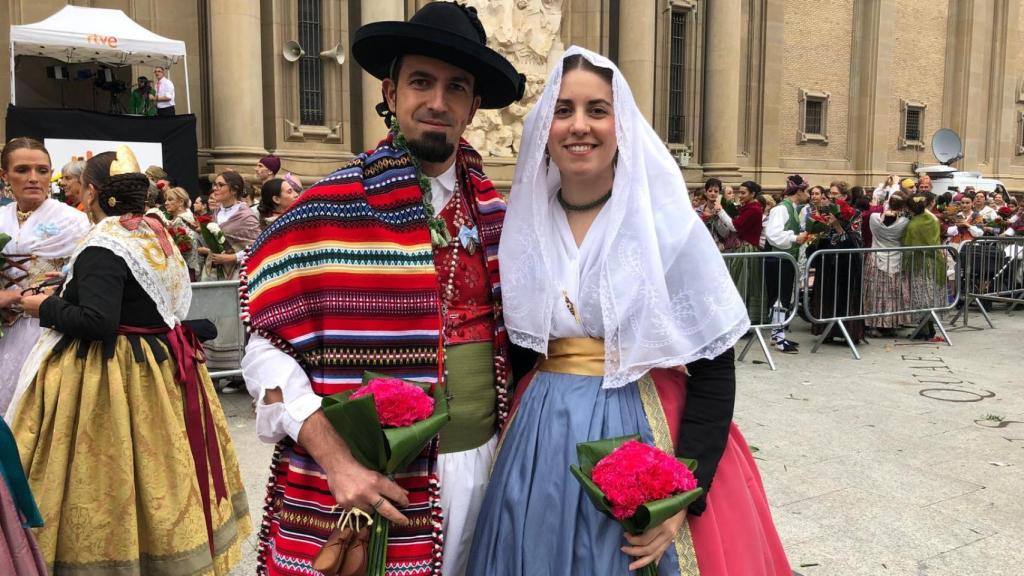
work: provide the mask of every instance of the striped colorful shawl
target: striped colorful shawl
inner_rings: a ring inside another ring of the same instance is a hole
[[[436,382],[442,370],[439,345],[441,337],[440,291],[417,173],[407,153],[393,146],[393,135],[310,188],[254,242],[244,264],[241,289],[243,316],[251,329],[297,359],[306,371],[317,394],[328,395],[356,387],[366,369],[427,382]],[[277,470],[271,483],[264,542],[263,563],[274,573],[291,573],[283,566],[304,566],[320,546],[285,541],[290,530],[273,527],[301,514],[322,515],[334,503],[324,479],[309,467],[304,451],[286,441],[279,448],[279,460],[302,458],[303,465]],[[507,339],[501,318],[498,246],[506,204],[482,171],[480,156],[463,140],[457,154],[459,184],[469,195],[487,260],[496,320],[495,352],[498,383],[508,382]],[[411,518],[422,530],[417,535],[403,534],[403,544],[388,544],[389,571],[401,565],[402,574],[430,574],[413,567],[436,569],[431,557],[438,549],[418,547],[417,542],[439,547],[439,522],[430,520],[437,511],[423,505],[423,519]],[[288,515],[290,485],[302,486],[294,511]],[[412,473],[416,478],[401,478],[399,484],[424,486],[422,474]],[[413,467],[432,476],[434,463],[420,463]],[[317,486],[315,512],[310,512],[310,485]],[[320,541],[323,530],[311,528],[305,535]],[[507,407],[499,405],[499,419],[506,415]],[[308,517],[295,526],[316,524]],[[411,557],[425,559],[426,565]]]

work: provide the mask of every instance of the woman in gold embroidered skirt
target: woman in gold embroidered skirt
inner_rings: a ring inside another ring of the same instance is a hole
[[[51,574],[225,574],[240,558],[240,545],[251,529],[244,491],[224,416],[202,360],[202,347],[180,322],[189,308],[191,294],[186,266],[159,219],[142,216],[147,183],[126,147],[117,153],[103,153],[89,160],[83,179],[90,218],[98,222],[73,255],[69,276],[59,296],[43,294],[23,297],[23,307],[47,329],[27,361],[15,396],[13,424],[21,459],[45,523],[36,534],[42,554]]]

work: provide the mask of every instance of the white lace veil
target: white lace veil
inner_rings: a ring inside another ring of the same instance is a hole
[[[562,62],[567,55],[580,54],[595,65],[613,70],[613,94],[618,154],[612,197],[603,210],[610,211],[596,266],[580,272],[597,278],[581,279],[581,286],[597,285],[605,338],[605,388],[617,388],[637,379],[652,368],[680,366],[701,358],[714,358],[732,346],[749,328],[748,314],[715,244],[691,206],[682,174],[663,143],[640,112],[622,74],[609,59],[573,45],[563,55],[549,77],[543,94],[526,119],[499,250],[505,323],[514,343],[546,354],[554,307],[563,298],[552,278],[553,249],[546,234],[551,217],[551,199],[560,186],[560,176],[553,161],[546,167],[544,154],[562,76]]]

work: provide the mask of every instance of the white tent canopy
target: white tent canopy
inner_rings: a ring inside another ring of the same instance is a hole
[[[70,63],[95,62],[118,66],[131,65],[171,66],[183,60],[185,64],[185,93],[190,113],[190,103],[185,42],[157,35],[135,22],[120,10],[83,7],[68,5],[41,22],[10,27],[11,102],[15,103],[15,56],[22,55],[47,57]]]

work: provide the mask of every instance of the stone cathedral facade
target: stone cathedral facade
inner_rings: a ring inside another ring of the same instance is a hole
[[[466,136],[483,155],[497,186],[507,188],[511,179],[523,120],[559,53],[573,43],[608,55],[623,69],[643,110],[677,159],[691,188],[713,175],[733,184],[751,178],[777,190],[789,173],[801,173],[815,183],[839,179],[872,187],[890,173],[909,175],[917,165],[934,164],[929,141],[937,128],[951,128],[961,135],[965,157],[956,167],[1003,180],[1009,190],[1024,192],[1024,9],[1019,0],[465,0],[478,9],[489,35],[489,43],[528,76],[527,98],[503,111],[481,111]],[[372,109],[380,99],[380,83],[361,71],[347,55],[352,33],[364,22],[408,18],[425,0],[83,0],[74,4],[120,9],[155,33],[187,42],[192,106],[197,117],[201,173],[211,174],[230,166],[250,175],[257,159],[268,152],[282,157],[284,167],[310,184],[378,140],[385,128]],[[52,105],[53,93],[42,70],[54,62],[21,58],[18,64],[19,105]],[[67,3],[63,0],[10,0],[0,11],[0,44],[7,45],[8,26],[42,20]],[[65,105],[89,107],[88,96],[70,96]],[[169,74],[181,94],[183,72],[171,69]],[[290,41],[300,46],[302,55],[285,58]],[[149,70],[124,70],[129,80]],[[11,82],[6,65],[0,75]]]

